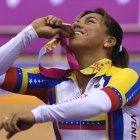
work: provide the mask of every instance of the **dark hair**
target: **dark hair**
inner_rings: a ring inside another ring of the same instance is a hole
[[[116,38],[116,42],[117,41],[115,46],[113,47],[110,58],[112,61],[113,65],[119,67],[123,68],[128,67],[129,61],[129,56],[127,51],[123,46],[121,51],[120,52],[120,47],[122,43],[123,36],[123,32],[121,27],[118,22],[103,9],[101,8],[97,8],[99,9],[92,10],[88,10],[83,12],[78,18],[79,18],[91,13],[96,13],[100,14],[103,18],[103,21],[107,28],[107,34],[112,36]]]

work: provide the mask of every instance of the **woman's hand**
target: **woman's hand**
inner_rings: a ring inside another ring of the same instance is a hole
[[[35,119],[32,113],[30,112],[27,112],[23,113],[16,113],[13,115],[9,117],[5,117],[5,122],[4,120],[1,124],[0,122],[0,129],[6,129],[4,130],[8,132],[7,136],[8,140],[10,138],[17,133],[21,131],[27,130],[28,129],[32,127],[35,123]]]
[[[47,16],[42,18],[36,19],[36,20],[32,22],[32,25],[35,30],[37,33],[39,37],[44,38],[51,38],[55,36],[55,35],[60,33],[66,36],[66,37],[70,37],[74,35],[74,31],[72,27],[70,25],[66,25],[62,23],[61,19],[58,18],[54,16],[50,15],[51,16]]]

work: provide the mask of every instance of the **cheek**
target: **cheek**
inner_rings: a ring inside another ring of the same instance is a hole
[[[95,29],[93,30],[89,30],[88,35],[89,40],[91,41],[95,40],[93,41],[102,41],[104,37],[104,33],[99,29]]]
[[[91,28],[89,28],[87,33],[89,37],[92,36],[90,37],[95,38],[99,36],[100,36],[100,30],[97,28],[92,29],[94,28],[89,29]]]
[[[93,33],[89,36],[88,37],[86,43],[87,41],[87,46],[97,46],[95,47],[100,46],[104,43],[104,38],[99,32],[95,32]]]

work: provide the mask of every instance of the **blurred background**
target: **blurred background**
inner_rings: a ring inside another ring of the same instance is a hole
[[[71,24],[79,13],[87,9],[94,9],[98,7],[102,7],[120,23],[123,29],[124,33],[124,37],[122,45],[127,48],[127,49],[130,54],[131,59],[130,66],[131,67],[135,69],[140,73],[139,65],[140,43],[139,39],[140,31],[140,0],[114,0],[104,1],[104,2],[100,0],[88,0],[90,1],[84,0],[35,0],[37,1],[31,0],[0,0],[0,11],[1,9],[0,16],[0,46],[7,42],[9,40],[13,37],[26,26],[30,24],[34,19],[45,16],[50,15],[54,15],[60,17],[63,21]],[[35,41],[22,53],[22,56],[34,56],[33,60],[32,59],[28,59],[28,63],[33,61],[34,59],[34,63],[36,63],[36,56],[38,53],[40,49],[48,40],[44,39],[39,39]],[[49,56],[53,56],[53,60],[58,61],[57,55],[58,56],[62,56],[64,53],[62,49],[57,47],[54,51],[49,54]],[[45,63],[50,63],[46,59]],[[24,63],[27,63],[26,59]],[[30,63],[29,66],[31,66]],[[52,58],[51,61],[52,63]]]
[[[54,15],[60,17],[63,21],[71,24],[79,13],[85,10],[96,9],[94,8],[100,7],[104,8],[111,15],[120,23],[123,29],[124,33],[124,37],[122,45],[127,48],[130,55],[130,67],[136,70],[140,75],[140,40],[139,42],[140,34],[140,0],[108,0],[104,1],[100,0],[0,0],[0,46],[1,46],[8,41],[13,37],[25,27],[31,23],[34,19],[45,16],[50,15]],[[21,96],[23,95],[16,95],[0,90],[0,121],[5,117],[3,116],[10,114],[11,112],[29,110],[34,107],[43,103],[35,97]],[[33,67],[38,67],[37,60],[38,52],[43,45],[49,41],[45,39],[38,39],[32,43],[29,47],[25,49],[21,55],[19,56],[13,65],[26,68]],[[37,140],[41,137],[42,139],[55,140],[52,129],[51,124],[45,124],[33,127],[32,129],[27,132],[16,135],[12,140],[27,140],[31,139]],[[50,66],[57,66],[66,67],[67,64],[64,51],[59,47],[55,49],[42,59],[42,64]],[[6,140],[5,137],[6,133],[2,130],[0,133],[0,140]]]

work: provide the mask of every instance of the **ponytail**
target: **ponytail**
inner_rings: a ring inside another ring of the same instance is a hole
[[[127,51],[124,47],[121,48],[123,49],[119,52],[117,47],[113,47],[112,54],[111,55],[111,59],[114,66],[123,68],[127,68],[129,65],[129,55]]]

